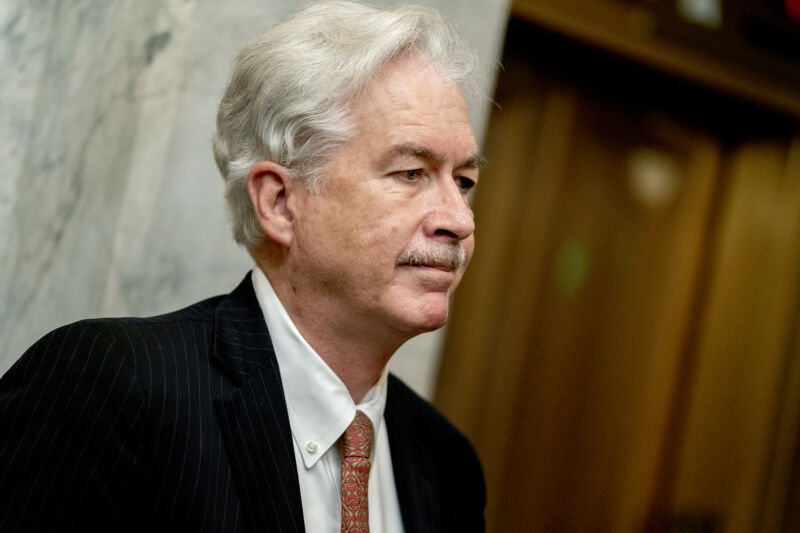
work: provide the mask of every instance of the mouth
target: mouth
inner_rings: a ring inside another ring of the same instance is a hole
[[[399,266],[406,267],[418,268],[433,269],[446,272],[452,272],[457,269],[450,264],[438,263],[430,263],[408,262],[409,261],[399,263]]]

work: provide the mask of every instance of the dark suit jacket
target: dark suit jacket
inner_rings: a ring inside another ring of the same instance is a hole
[[[153,318],[87,320],[60,328],[39,340],[0,381],[0,531],[193,531],[297,532],[304,528],[292,439],[282,386],[272,345],[248,275],[230,295],[209,299],[173,313]],[[478,460],[468,442],[433,408],[391,375],[385,414],[402,517],[406,532],[483,532],[484,485]]]

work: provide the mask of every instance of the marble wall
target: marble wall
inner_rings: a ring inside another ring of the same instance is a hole
[[[222,3],[211,0],[7,0],[0,5],[0,185],[0,373],[5,372],[29,345],[49,330],[65,323],[92,316],[149,315],[165,312],[232,289],[253,264],[248,255],[231,241],[224,208],[223,185],[214,164],[210,146],[216,110],[234,56],[245,41],[305,3],[288,0],[236,0]],[[428,0],[462,29],[489,67],[485,93],[490,94],[494,68],[501,49],[509,0]],[[413,339],[393,358],[392,367],[424,395],[431,396],[442,334],[438,332]],[[471,102],[477,136],[481,136],[489,108],[489,100]]]

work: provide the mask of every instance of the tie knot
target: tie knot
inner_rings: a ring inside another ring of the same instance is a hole
[[[371,422],[367,416],[361,411],[357,411],[356,415],[353,421],[345,431],[341,439],[342,445],[342,453],[344,458],[354,457],[369,458],[373,435],[373,427]]]

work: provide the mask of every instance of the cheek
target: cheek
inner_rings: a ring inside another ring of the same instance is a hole
[[[399,209],[394,209],[378,201],[369,202],[360,212],[354,230],[360,237],[365,246],[384,248],[402,235],[406,228],[398,215]]]
[[[397,241],[400,230],[399,226],[382,224],[379,219],[362,227],[358,235],[354,237],[354,241],[358,242],[358,246],[365,257],[369,257],[372,262],[394,261],[394,255],[392,251],[400,246]]]
[[[410,211],[404,198],[398,198],[383,188],[382,183],[377,185],[372,181],[356,184],[340,183],[340,187],[322,193],[326,202],[324,212],[317,225],[318,229],[333,236],[331,244],[343,255],[347,255],[351,261],[392,262],[409,244],[402,239],[410,240],[409,234],[414,216]]]

